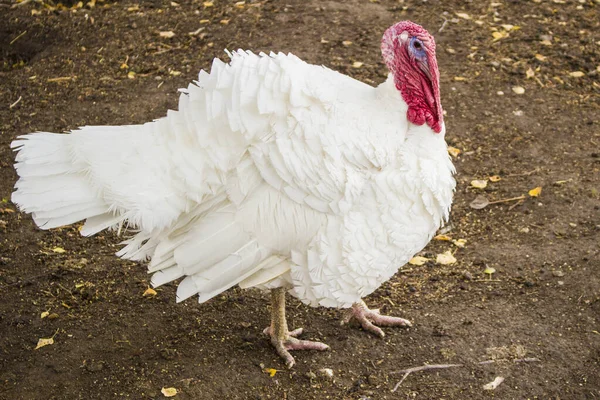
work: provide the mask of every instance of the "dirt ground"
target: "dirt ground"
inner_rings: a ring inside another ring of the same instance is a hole
[[[60,8],[34,1],[14,7],[5,0],[0,5],[0,393],[1,399],[161,399],[161,387],[177,388],[176,399],[600,399],[600,55],[600,2],[596,0],[396,1],[389,0],[315,1],[169,1],[68,3]],[[177,105],[177,88],[184,87],[215,57],[225,58],[222,48],[291,52],[311,63],[322,64],[375,85],[387,75],[378,48],[384,28],[403,18],[422,24],[436,36],[448,143],[461,151],[455,158],[458,184],[448,237],[467,240],[462,249],[449,241],[434,240],[421,255],[430,259],[450,249],[458,262],[448,266],[429,261],[421,266],[409,265],[365,301],[391,315],[410,318],[413,329],[386,329],[386,339],[377,339],[359,329],[339,325],[340,310],[311,309],[294,300],[289,301],[290,326],[305,326],[305,337],[329,343],[331,352],[296,352],[297,366],[288,372],[260,331],[269,323],[267,294],[235,289],[202,305],[192,300],[175,305],[174,284],[157,290],[156,296],[143,296],[150,280],[143,265],[116,259],[119,238],[109,233],[81,239],[76,226],[42,232],[9,201],[16,178],[9,143],[18,135],[40,130],[60,132],[82,125],[140,123],[162,116]],[[411,373],[393,393],[406,367],[450,363],[464,366]],[[492,201],[523,196],[523,200],[495,203],[477,211],[469,205],[480,194]],[[482,389],[497,376],[506,378],[493,392]],[[35,350],[38,339],[53,337],[54,343]],[[485,190],[471,186],[473,179],[488,180]],[[321,368],[332,368],[334,380],[320,376]],[[543,188],[538,198],[527,193],[535,187]],[[276,369],[274,377],[264,370]]]

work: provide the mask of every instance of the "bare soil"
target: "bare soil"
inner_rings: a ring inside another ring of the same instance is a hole
[[[600,399],[600,106],[600,5],[597,0],[469,1],[404,0],[300,1],[186,1],[100,2],[78,5],[74,0],[56,9],[35,1],[14,7],[0,2],[0,310],[0,399],[161,399],[161,387],[178,388],[177,399],[484,399]],[[305,326],[305,337],[329,343],[331,352],[296,352],[297,366],[288,372],[261,332],[269,321],[267,294],[234,289],[202,305],[191,300],[175,305],[174,284],[157,290],[157,296],[142,296],[150,282],[144,266],[114,257],[120,238],[108,233],[81,239],[76,226],[42,232],[9,201],[16,178],[9,143],[18,135],[36,131],[62,132],[82,125],[139,123],[160,117],[177,106],[177,89],[185,86],[216,57],[225,58],[222,48],[291,52],[309,62],[324,65],[376,85],[387,75],[379,53],[379,40],[385,28],[401,18],[421,23],[436,36],[449,144],[463,151],[455,158],[458,184],[448,237],[468,240],[462,249],[447,241],[433,241],[422,255],[432,259],[450,249],[458,261],[452,265],[408,265],[366,301],[388,313],[414,321],[413,329],[386,329],[386,339],[377,339],[359,329],[339,325],[340,310],[311,309],[293,300],[288,301],[291,327]],[[395,393],[391,391],[402,376],[398,370],[426,364],[455,363],[464,366],[410,374]],[[498,200],[525,195],[525,200],[494,204],[477,211],[468,205],[479,194]],[[502,178],[483,189],[472,188],[470,181],[496,175]],[[481,388],[499,375],[506,380],[491,392]],[[39,338],[52,338],[55,343],[35,350]],[[334,380],[320,377],[320,368],[332,368]],[[534,187],[543,187],[538,198],[527,195]],[[514,362],[523,357],[537,358],[536,362]],[[176,33],[171,39],[159,35],[167,30]],[[523,95],[513,92],[515,85],[525,88]],[[277,370],[273,377],[264,371],[265,367]]]

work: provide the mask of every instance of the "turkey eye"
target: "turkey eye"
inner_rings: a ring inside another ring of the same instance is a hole
[[[420,50],[422,47],[421,43],[417,41],[415,41],[414,46],[414,47],[416,50]]]

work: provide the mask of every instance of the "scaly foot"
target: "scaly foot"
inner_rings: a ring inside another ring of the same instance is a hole
[[[406,319],[381,315],[378,309],[370,310],[362,300],[359,302],[355,303],[341,322],[342,325],[349,323],[352,320],[356,320],[361,325],[363,329],[376,335],[382,338],[386,335],[377,325],[386,326],[394,326],[411,327],[412,323]]]
[[[329,349],[329,346],[323,343],[314,341],[302,340],[296,338],[303,333],[303,329],[299,328],[292,331],[285,332],[279,337],[273,333],[273,329],[269,327],[262,332],[271,337],[271,342],[277,352],[285,361],[287,368],[291,368],[296,364],[293,356],[288,352],[294,350],[319,350],[323,351]]]

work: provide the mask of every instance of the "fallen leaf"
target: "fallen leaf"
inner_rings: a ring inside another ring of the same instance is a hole
[[[5,209],[0,209],[0,213],[14,213],[15,211],[15,210],[8,208],[3,208]]]
[[[441,254],[438,254],[436,258],[436,263],[443,265],[449,265],[453,264],[457,262],[457,259],[455,258],[450,250],[447,251]]]
[[[224,20],[220,20],[220,24],[224,25],[228,25],[230,21],[230,19],[222,19]]]
[[[199,22],[202,24],[210,23],[210,20],[208,19],[201,19]]]
[[[455,240],[452,240],[452,243],[458,247],[463,248],[465,247],[467,240],[465,239],[459,239]]]
[[[443,241],[450,241],[453,239],[449,236],[444,234],[439,234],[441,235],[437,235],[432,239],[436,240]]]
[[[456,12],[455,15],[466,20],[471,20],[471,16],[470,15],[466,13],[462,13]]]
[[[41,313],[40,318],[42,319],[47,317],[50,313],[47,311],[45,311]]]
[[[61,254],[66,252],[66,250],[60,247],[55,247],[51,250],[55,253]]]
[[[529,79],[534,77],[535,75],[535,73],[532,68],[528,68],[528,70],[526,72],[526,78]]]
[[[452,79],[454,79],[454,81],[466,81],[467,79],[467,78],[460,76],[456,76]]]
[[[330,42],[329,41],[323,38],[321,38],[320,43],[326,44]]]
[[[454,157],[456,158],[461,152],[461,150],[457,148],[450,146],[448,146],[448,153]]]
[[[489,205],[489,201],[485,196],[479,195],[470,203],[470,207],[474,209],[482,209]]]
[[[495,273],[497,271],[492,267],[487,267],[484,271],[485,274],[491,275]]]
[[[363,66],[363,63],[358,61],[357,61],[353,63],[352,66],[354,68],[359,68]]]
[[[544,39],[546,40],[542,40],[540,43],[543,45],[548,46],[552,46],[552,42],[550,40]]]
[[[409,264],[419,266],[424,265],[430,259],[420,256],[415,256],[408,261]]]
[[[54,340],[52,336],[51,338],[40,338],[38,341],[37,345],[34,350],[36,350],[40,348],[45,346],[54,344]]]
[[[127,11],[131,12],[135,11],[139,11],[140,9],[139,5],[135,4],[137,5],[132,6],[127,8]]]
[[[127,75],[128,78],[131,79],[135,79],[136,73],[133,71],[129,71]]]
[[[538,53],[537,55],[536,53],[534,57],[539,61],[544,62],[547,60],[547,57],[543,55]]]
[[[470,184],[472,185],[470,186],[480,189],[484,189],[487,185],[488,180],[472,180]]]
[[[519,94],[520,95],[525,93],[525,89],[523,87],[519,86],[514,86],[513,88],[512,86],[512,90],[515,94]]]
[[[272,368],[266,368],[265,367],[264,372],[268,373],[270,377],[273,377],[277,372],[277,370]]]
[[[163,387],[161,390],[161,393],[166,397],[172,397],[176,396],[178,392],[176,388],[172,387],[167,388]]]
[[[159,36],[165,38],[171,38],[175,36],[175,33],[172,31],[161,31],[160,33],[159,31]]]
[[[537,197],[541,194],[542,190],[542,187],[537,187],[533,189],[532,189],[528,192],[529,196],[533,197]]]
[[[516,30],[520,29],[520,26],[517,26],[509,24],[502,24],[501,26],[504,30],[509,31]]]
[[[143,294],[143,296],[156,296],[157,294],[157,293],[154,289],[150,288],[148,288]]]
[[[495,42],[505,38],[509,36],[509,33],[505,31],[495,31],[491,33],[494,39],[493,42]]]
[[[502,178],[500,176],[496,175],[488,177],[489,181],[494,182],[499,182]]]
[[[211,1],[207,1],[209,2],[203,2],[203,6],[206,8],[215,6],[213,5],[215,4]]]
[[[348,40],[344,41],[341,43],[345,46],[349,46],[354,42],[350,41],[346,41]]]
[[[575,72],[571,72],[570,71],[569,76],[576,78],[579,78],[584,76],[585,74],[584,72],[580,71],[573,71]]]

